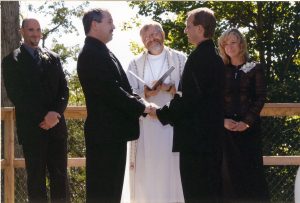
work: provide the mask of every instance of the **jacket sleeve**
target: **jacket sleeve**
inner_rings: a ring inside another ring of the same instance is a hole
[[[126,73],[131,86],[134,92],[140,96],[141,97],[145,98],[144,93],[144,88],[138,80],[139,79],[137,79],[130,73],[128,72],[131,71],[135,74],[138,75],[137,70],[137,65],[135,61],[136,60],[132,60],[129,65]]]
[[[110,106],[119,110],[127,114],[134,115],[138,118],[144,112],[145,106],[139,98],[132,94],[124,90],[117,80],[114,72],[115,66],[109,57],[103,54],[97,54],[92,51],[84,51],[78,61],[78,74],[82,85],[86,87],[86,90],[90,92],[91,94],[100,95],[103,102]]]
[[[58,91],[57,96],[54,105],[51,110],[58,112],[61,116],[63,114],[67,106],[69,97],[69,90],[65,76],[65,74],[62,67],[59,56],[55,56],[54,59],[55,60],[54,62],[57,67],[58,72],[59,70]]]
[[[31,90],[25,89],[25,81],[27,76],[19,71],[24,67],[19,67],[19,63],[17,58],[17,54],[12,53],[4,58],[2,62],[2,67],[4,82],[5,87],[9,98],[18,110],[30,116],[34,116],[37,120],[42,121],[44,117],[48,110],[42,106],[41,98],[38,92]]]
[[[22,87],[23,87],[22,82],[23,81],[17,70],[17,63],[13,58],[13,54],[10,54],[2,60],[2,65],[3,77],[6,90],[9,98],[15,106],[22,106],[23,103],[26,103],[21,101],[26,98],[24,94],[25,92]]]
[[[196,114],[203,119],[212,122],[216,118],[215,113],[221,113],[222,108],[223,94],[222,90],[224,65],[221,59],[215,58],[202,58],[197,55],[193,55],[188,59],[186,68],[188,68],[184,73],[183,77],[184,84],[184,88],[182,97],[176,96],[170,103],[169,107],[165,107],[158,111],[158,117],[163,124],[168,123],[172,124],[178,122],[183,119],[188,119],[192,117]]]
[[[175,125],[175,123],[179,121],[183,115],[182,106],[183,108],[183,99],[177,94],[175,94],[174,98],[170,101],[169,105],[166,105],[159,109],[157,109],[156,113],[159,120],[163,125],[165,125],[169,124],[173,126]]]
[[[244,122],[251,126],[260,115],[260,113],[264,105],[266,97],[266,83],[264,73],[264,71],[261,65],[259,64],[257,64],[254,70],[255,72],[255,83],[254,81],[255,87],[253,87],[254,91],[252,102],[246,115],[244,119]]]
[[[184,118],[186,118],[195,112],[196,108],[198,108],[199,102],[198,104],[199,98],[203,97],[202,96],[202,92],[196,90],[195,80],[194,79],[198,80],[193,69],[195,64],[192,64],[193,61],[190,60],[187,62],[188,66],[188,70],[185,70],[185,72],[182,79],[184,80],[183,95],[176,94],[169,104],[158,110],[157,109],[157,114],[158,118],[163,125],[169,124],[172,125]]]

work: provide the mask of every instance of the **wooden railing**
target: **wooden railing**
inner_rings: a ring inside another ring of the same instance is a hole
[[[4,122],[4,159],[1,159],[1,169],[4,170],[4,203],[14,203],[15,198],[14,195],[15,185],[14,187],[15,179],[14,172],[15,168],[25,168],[25,162],[23,158],[15,158],[14,153],[14,133],[15,113],[13,107],[5,107],[1,109],[1,118]],[[267,103],[264,107],[261,113],[262,116],[292,116],[296,115],[300,116],[300,103]],[[300,165],[300,156],[264,156],[264,165]],[[84,119],[86,116],[86,107],[75,107],[69,106],[65,112],[66,119]],[[85,167],[85,158],[81,158],[68,158],[68,167]]]

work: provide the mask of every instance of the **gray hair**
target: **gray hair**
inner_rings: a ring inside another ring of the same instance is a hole
[[[155,21],[151,20],[152,21],[149,21],[143,24],[140,30],[140,36],[142,36],[144,32],[146,32],[149,28],[150,27],[152,26],[156,28],[157,30],[158,31],[162,33],[164,33],[163,29],[161,24]]]

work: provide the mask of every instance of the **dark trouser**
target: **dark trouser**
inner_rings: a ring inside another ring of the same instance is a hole
[[[62,203],[69,202],[69,191],[67,173],[67,138],[56,138],[50,135],[42,135],[41,139],[35,144],[23,143],[23,151],[24,155],[27,174],[27,182],[29,202],[34,203],[40,203],[47,202],[46,181],[46,169],[48,169],[50,182],[50,194],[52,203]]]
[[[180,152],[180,170],[183,189],[184,197],[186,203],[211,203],[220,202],[221,180],[221,159],[221,155],[217,153],[193,152]]]
[[[87,140],[86,141],[87,146],[86,149],[86,181],[87,203],[119,203],[121,199],[125,170],[127,143],[106,143],[96,144]]]

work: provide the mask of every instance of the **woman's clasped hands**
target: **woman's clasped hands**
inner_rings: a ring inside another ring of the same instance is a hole
[[[249,128],[249,125],[242,121],[236,121],[232,119],[224,119],[224,126],[227,130],[234,131],[240,131],[238,132],[244,131]]]

